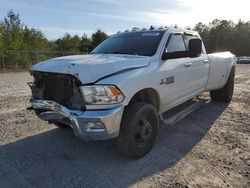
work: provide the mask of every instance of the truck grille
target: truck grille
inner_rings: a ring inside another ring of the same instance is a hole
[[[35,79],[33,86],[31,87],[32,91],[32,94],[35,99],[45,100],[49,100],[54,101],[70,109],[75,110],[81,110],[81,111],[85,110],[85,104],[84,99],[80,91],[78,81],[73,76],[53,73],[46,73],[36,72],[34,73],[33,74]]]

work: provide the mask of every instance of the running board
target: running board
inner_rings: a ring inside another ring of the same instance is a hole
[[[164,119],[164,114],[161,114],[161,123],[163,123],[165,125],[173,125],[184,118],[185,117],[202,106],[202,105],[206,104],[202,101],[198,101],[182,110],[172,116],[168,118]]]

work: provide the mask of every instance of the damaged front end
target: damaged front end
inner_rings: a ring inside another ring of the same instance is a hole
[[[33,83],[28,83],[31,89],[33,98],[39,100],[48,100],[56,102],[70,109],[84,111],[85,109],[85,104],[83,96],[80,89],[79,90],[80,81],[75,78],[75,77],[71,75],[52,73],[36,72],[32,72],[34,79]]]
[[[34,76],[34,80],[32,83],[28,83],[31,89],[32,93],[31,103],[31,107],[42,120],[47,121],[53,123],[59,123],[70,126],[74,131],[75,134],[85,140],[103,140],[113,138],[118,136],[120,124],[121,119],[123,111],[123,107],[119,107],[110,109],[102,110],[86,110],[86,105],[84,95],[80,89],[81,83],[75,76],[66,74],[39,72],[35,71],[30,73]]]

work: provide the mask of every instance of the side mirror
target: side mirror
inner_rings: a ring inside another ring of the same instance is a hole
[[[189,57],[193,58],[195,57],[199,57],[202,51],[202,43],[201,39],[191,39],[188,46],[189,46],[187,51],[182,51],[168,52],[164,52],[162,55],[162,60],[172,59],[181,58]]]
[[[200,55],[202,51],[202,41],[199,39],[191,39],[189,42],[189,50],[188,48],[189,52],[189,55],[192,59],[192,57],[196,57],[200,56]]]

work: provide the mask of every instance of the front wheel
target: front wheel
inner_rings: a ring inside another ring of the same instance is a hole
[[[156,110],[152,105],[145,103],[139,102],[135,102],[137,103],[132,103],[125,109],[124,114],[122,119],[120,132],[117,139],[117,145],[121,152],[130,157],[134,157],[138,158],[143,156],[150,151],[156,139],[158,131],[159,122],[159,118],[158,114]]]
[[[60,128],[67,128],[65,129],[70,128],[70,126],[59,122],[51,122],[52,124]]]

